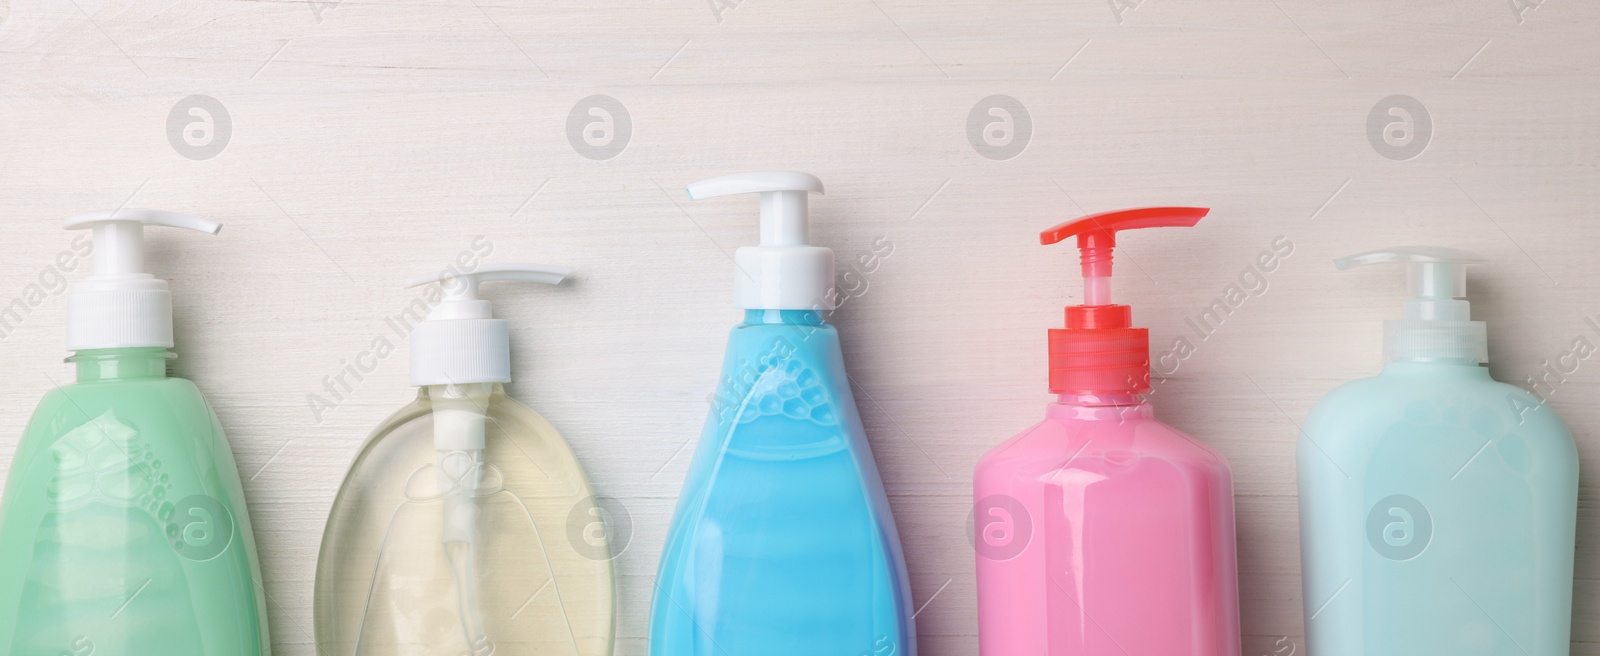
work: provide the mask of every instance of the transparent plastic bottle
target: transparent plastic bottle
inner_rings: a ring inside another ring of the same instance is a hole
[[[491,280],[560,282],[566,270],[528,265],[507,265],[414,280],[415,285],[441,282],[445,299],[412,333],[412,380],[419,388],[417,399],[381,424],[360,449],[335,500],[325,530],[316,574],[315,633],[320,653],[326,656],[521,656],[610,656],[613,644],[614,618],[612,556],[601,514],[579,462],[562,436],[539,414],[505,395],[500,381],[510,380],[505,321],[490,318],[488,302],[476,298],[477,282]]]
[[[533,654],[610,655],[612,639],[612,575],[606,547],[586,539],[603,533],[588,528],[594,515],[581,510],[594,496],[571,450],[553,426],[534,411],[505,395],[500,384],[430,386],[419,390],[417,400],[387,419],[360,449],[330,513],[317,570],[316,623],[318,645],[331,655],[430,654]],[[486,407],[483,449],[454,451],[441,458],[434,441],[435,410],[463,404]],[[470,542],[417,538],[444,534],[445,505],[465,501],[475,505],[477,530]],[[571,517],[582,517],[574,545]]]

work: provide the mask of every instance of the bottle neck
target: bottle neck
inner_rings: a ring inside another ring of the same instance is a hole
[[[744,320],[744,325],[777,324],[788,325],[819,326],[825,323],[821,311],[811,310],[796,310],[746,309]]]
[[[114,380],[166,378],[167,361],[177,357],[171,350],[161,347],[138,347],[132,348],[98,349],[79,350],[65,360],[75,364],[77,383]]]
[[[504,395],[504,388],[502,383],[469,383],[465,384],[453,384],[418,386],[418,397],[435,402],[452,400],[467,399],[487,398],[497,395]]]
[[[1125,420],[1139,418],[1154,419],[1154,412],[1147,395],[1122,393],[1110,394],[1069,393],[1058,395],[1057,400],[1047,406],[1047,416],[1058,419],[1089,420]]]
[[[1475,359],[1471,358],[1422,358],[1408,357],[1391,360],[1384,365],[1383,373],[1393,375],[1412,375],[1423,374],[1437,376],[1441,375],[1489,378],[1489,370]]]

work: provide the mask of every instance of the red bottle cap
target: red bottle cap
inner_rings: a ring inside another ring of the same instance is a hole
[[[1110,282],[1116,233],[1123,230],[1157,227],[1191,227],[1208,214],[1209,208],[1177,207],[1156,207],[1115,211],[1091,215],[1056,226],[1040,234],[1041,244],[1055,244],[1071,236],[1077,236],[1085,288],[1084,304],[1066,307],[1066,329],[1049,329],[1049,384],[1051,393],[1136,394],[1150,390],[1148,329],[1132,327],[1130,306],[1110,303]]]

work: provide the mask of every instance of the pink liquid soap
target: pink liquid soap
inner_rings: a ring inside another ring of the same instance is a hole
[[[1236,656],[1241,654],[1231,475],[1225,459],[1213,449],[1156,419],[1149,403],[1148,330],[1132,327],[1129,306],[1110,304],[1111,255],[1117,230],[1166,226],[1192,226],[1208,212],[1201,208],[1148,208],[1089,216],[1043,233],[1045,245],[1078,235],[1088,304],[1067,307],[1067,329],[1050,330],[1050,384],[1059,401],[1048,405],[1044,420],[989,452],[979,462],[974,478],[980,650],[982,656]]]

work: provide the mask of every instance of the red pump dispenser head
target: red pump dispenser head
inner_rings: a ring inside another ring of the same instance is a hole
[[[1051,393],[1138,394],[1150,390],[1148,329],[1132,327],[1130,306],[1110,303],[1110,282],[1116,233],[1123,230],[1158,227],[1191,227],[1210,212],[1208,208],[1182,207],[1156,207],[1114,211],[1091,215],[1053,227],[1040,234],[1041,244],[1049,245],[1077,235],[1084,286],[1084,304],[1066,307],[1066,329],[1049,329],[1049,384]]]

